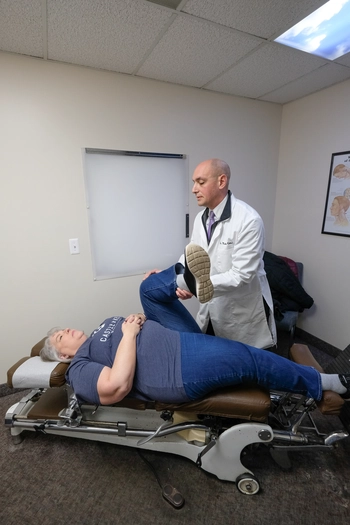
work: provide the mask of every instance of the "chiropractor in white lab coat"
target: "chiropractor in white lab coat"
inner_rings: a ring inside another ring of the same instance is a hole
[[[256,211],[246,203],[235,198],[229,190],[230,168],[226,163],[218,159],[209,159],[199,164],[193,173],[193,191],[199,206],[205,206],[205,210],[196,216],[192,233],[191,242],[200,245],[208,252],[211,262],[211,278],[214,288],[214,296],[209,302],[200,305],[197,317],[197,322],[203,332],[213,333],[217,336],[239,341],[260,348],[268,348],[276,345],[276,330],[274,318],[272,297],[264,269],[263,257],[264,251],[264,227],[262,219]],[[210,210],[216,215],[210,239],[207,232]],[[177,295],[180,299],[187,299],[193,295],[184,288],[178,288]]]

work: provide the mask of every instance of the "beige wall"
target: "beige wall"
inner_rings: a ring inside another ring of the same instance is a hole
[[[349,274],[350,266],[350,238],[321,234],[331,158],[332,153],[350,150],[349,112],[350,90],[350,82],[346,81],[333,87],[284,106],[282,120],[280,153],[274,226],[273,249],[275,253],[288,255],[305,263],[304,284],[306,289],[315,300],[315,305],[300,316],[299,327],[343,350],[350,342],[349,314],[350,306],[350,295]]]
[[[89,332],[106,317],[114,314],[124,315],[139,310],[138,287],[141,276],[93,282],[82,163],[82,148],[87,147],[185,153],[189,158],[189,190],[193,168],[198,162],[214,156],[225,159],[233,170],[232,189],[235,194],[255,207],[264,219],[267,236],[267,248],[271,249],[272,241],[280,130],[282,109],[278,105],[201,91],[189,88],[85,68],[53,63],[2,53],[0,57],[1,80],[0,84],[1,146],[0,161],[1,309],[0,383],[6,382],[6,370],[19,358],[28,354],[30,348],[54,325],[77,327]],[[80,255],[69,255],[68,239],[77,237],[80,242]],[[191,224],[198,209],[192,195],[190,201]]]

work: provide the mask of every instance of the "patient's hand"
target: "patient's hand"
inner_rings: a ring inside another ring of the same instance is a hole
[[[132,314],[127,317],[122,325],[122,331],[123,335],[127,334],[131,336],[135,336],[139,334],[139,333],[142,328],[142,324],[141,319],[136,315],[138,314]]]
[[[144,274],[143,280],[147,279],[150,275],[154,274],[159,273],[162,271],[158,269],[154,269],[149,271]]]
[[[135,314],[131,314],[127,317],[125,318],[125,322],[134,322],[140,326],[140,328],[141,330],[144,323],[145,323],[147,319],[145,314],[141,313],[137,313]]]

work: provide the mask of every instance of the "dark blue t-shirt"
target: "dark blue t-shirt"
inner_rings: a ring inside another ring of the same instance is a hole
[[[181,370],[181,350],[179,333],[168,329],[153,321],[147,320],[137,337],[137,361],[132,391],[127,396],[147,400],[155,400],[165,402],[185,402],[189,400],[184,391]],[[123,336],[121,326],[124,321],[123,317],[113,317],[105,320],[91,335],[79,349],[72,361],[66,373],[66,379],[73,389],[79,400],[94,404],[100,404],[99,396],[97,390],[97,381],[104,366],[112,367],[118,346]]]

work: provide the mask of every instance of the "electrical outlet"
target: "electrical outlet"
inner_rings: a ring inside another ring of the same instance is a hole
[[[74,239],[69,239],[69,242],[70,254],[78,254],[80,253],[79,246],[79,242],[78,238],[72,238]]]

